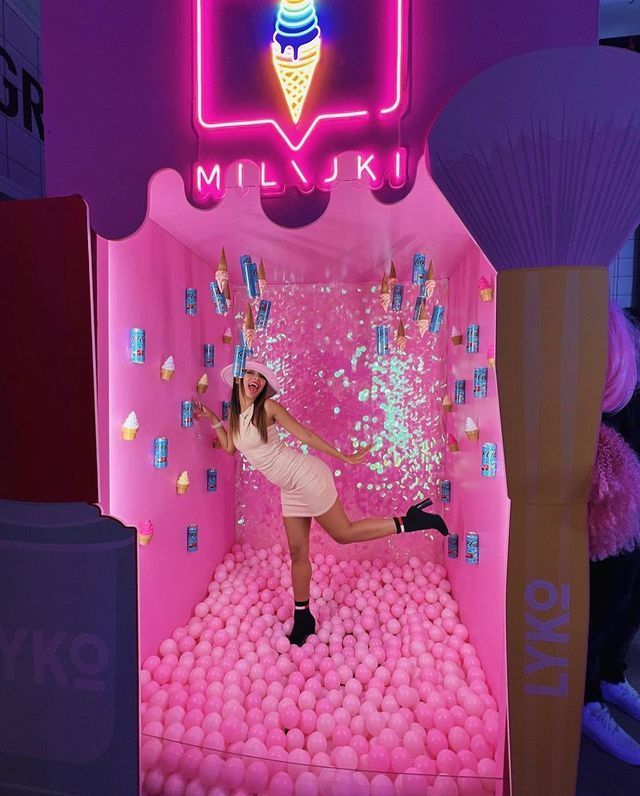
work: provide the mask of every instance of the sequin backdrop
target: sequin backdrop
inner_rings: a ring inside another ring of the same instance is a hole
[[[268,285],[263,296],[273,301],[268,328],[258,333],[253,351],[279,374],[283,389],[278,399],[291,414],[340,450],[348,453],[359,444],[372,443],[374,447],[363,465],[346,465],[331,457],[311,451],[325,460],[333,470],[339,496],[350,519],[399,514],[417,500],[429,495],[440,512],[437,485],[443,473],[445,442],[441,405],[445,390],[445,362],[447,347],[447,311],[440,332],[421,335],[412,319],[417,287],[406,283],[402,313],[384,312],[379,300],[379,285]],[[238,541],[261,547],[285,540],[278,489],[239,457],[236,464],[236,516]],[[421,533],[347,546],[337,545],[314,521],[311,533],[311,552],[332,552],[339,558],[393,558],[402,562],[412,555],[438,560],[442,559],[443,537],[432,538]],[[389,324],[390,355],[381,356],[376,353],[375,324]],[[244,288],[234,290],[233,303],[237,338],[248,301]],[[428,305],[428,318],[435,303],[447,306],[447,280],[440,280]],[[408,341],[404,354],[396,348],[396,329],[402,316]],[[290,436],[287,442],[308,453],[309,449]]]

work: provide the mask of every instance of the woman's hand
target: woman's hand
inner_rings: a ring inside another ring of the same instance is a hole
[[[212,419],[216,419],[216,414],[193,395],[194,413],[194,417],[197,419],[203,418]]]
[[[373,445],[369,445],[364,448],[361,448],[351,454],[341,454],[341,460],[346,463],[353,464],[359,464],[363,461],[370,451]]]

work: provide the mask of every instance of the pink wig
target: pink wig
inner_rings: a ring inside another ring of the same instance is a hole
[[[628,402],[631,398],[638,382],[638,367],[637,354],[638,332],[626,319],[622,310],[614,303],[610,301],[609,310],[608,337],[608,364],[602,408],[605,413],[614,413],[620,411]]]
[[[591,560],[600,560],[635,549],[640,542],[640,462],[621,436],[613,428],[601,424],[588,507],[589,548]]]

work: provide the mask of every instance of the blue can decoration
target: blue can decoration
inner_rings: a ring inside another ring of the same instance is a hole
[[[433,309],[429,327],[429,331],[432,333],[438,333],[441,327],[444,315],[444,307],[440,305],[435,305]]]
[[[453,559],[458,558],[458,543],[459,539],[458,534],[452,533],[447,536],[448,558]]]
[[[479,325],[474,324],[467,326],[466,339],[466,349],[467,353],[477,353],[479,350]]]
[[[242,345],[237,345],[235,349],[233,367],[233,378],[242,378],[245,374],[247,354],[247,348]]]
[[[197,288],[187,288],[185,291],[185,311],[188,316],[196,316],[197,312]]]
[[[257,330],[262,330],[266,328],[269,318],[271,307],[271,301],[267,299],[262,299],[260,302],[256,318],[255,326]]]
[[[260,294],[258,272],[258,268],[256,263],[252,261],[250,255],[242,255],[240,258],[241,270],[244,284],[245,284],[249,298],[258,298]]]
[[[203,363],[205,368],[210,368],[214,367],[215,363],[215,347],[213,343],[205,343],[203,347]]]
[[[488,367],[480,367],[474,369],[473,393],[474,397],[481,398],[487,396],[488,374]]]
[[[192,524],[187,526],[187,551],[191,553],[192,552],[198,552],[198,524]]]
[[[207,469],[206,474],[207,478],[206,482],[207,486],[206,485],[207,492],[213,492],[217,491],[217,469]]]
[[[130,354],[130,361],[133,363],[145,363],[145,358],[146,346],[145,329],[133,328],[129,330]]]
[[[154,439],[154,467],[161,469],[168,467],[168,439],[165,437],[158,437]]]
[[[191,400],[181,401],[181,426],[185,428],[191,428],[193,425],[193,401]]]
[[[392,302],[391,306],[392,312],[398,313],[402,311],[404,295],[404,286],[401,284],[396,284],[393,289],[392,298]]]
[[[479,537],[477,533],[473,532],[468,532],[465,536],[465,558],[467,563],[472,564],[478,564],[479,556]]]
[[[482,447],[481,475],[485,477],[496,477],[496,459],[497,445],[494,443],[484,443]]]
[[[389,327],[386,325],[376,325],[376,349],[378,355],[387,355],[389,352]]]
[[[420,316],[421,311],[423,306],[426,302],[426,297],[422,296],[417,296],[415,302],[413,315],[413,319],[416,323]]]
[[[223,420],[228,420],[229,414],[230,405],[230,401],[223,401],[222,403],[221,418]]]
[[[451,484],[450,480],[443,480],[440,485],[440,498],[443,503],[451,503]]]
[[[414,254],[412,273],[412,284],[422,287],[426,281],[427,270],[426,261],[426,255],[422,253]]]
[[[465,380],[455,380],[454,389],[454,404],[464,404],[466,399],[466,384]]]
[[[217,314],[222,315],[226,315],[228,311],[228,304],[226,298],[220,289],[217,282],[215,280],[210,283],[210,290],[212,299],[215,305]]]

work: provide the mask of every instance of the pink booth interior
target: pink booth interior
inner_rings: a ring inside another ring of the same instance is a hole
[[[155,653],[174,628],[185,625],[206,593],[214,570],[237,540],[258,549],[285,542],[276,490],[238,459],[213,448],[209,429],[180,428],[181,401],[192,397],[198,377],[207,372],[210,386],[204,400],[218,412],[229,395],[218,374],[233,358],[233,345],[222,343],[223,330],[231,325],[236,343],[247,301],[238,263],[241,253],[264,259],[272,308],[268,331],[259,334],[255,351],[279,368],[284,384],[282,403],[296,416],[338,447],[348,450],[351,440],[370,440],[375,444],[368,464],[350,468],[331,462],[345,507],[352,517],[396,514],[416,499],[429,494],[459,539],[459,558],[448,559],[446,542],[437,533],[340,547],[316,527],[312,531],[311,552],[361,559],[374,557],[404,563],[412,556],[443,563],[501,716],[506,716],[504,602],[509,507],[501,458],[500,419],[494,369],[489,367],[488,397],[473,398],[473,368],[485,365],[495,334],[495,302],[481,302],[477,285],[481,275],[493,283],[492,268],[421,166],[414,190],[399,203],[386,207],[352,178],[337,184],[325,215],[309,226],[289,230],[276,225],[262,212],[258,188],[231,188],[217,209],[198,210],[186,201],[182,178],[172,170],[159,171],[150,181],[147,219],[137,232],[120,242],[98,238],[99,353],[98,378],[102,509],[139,529],[150,519],[156,532],[150,544],[140,548],[140,660]],[[411,263],[415,252],[425,252],[434,263],[437,285],[429,306],[437,302],[446,308],[441,331],[421,338],[411,316],[417,288],[411,284]],[[378,298],[380,281],[393,258],[406,292],[402,316],[409,339],[405,354],[393,347],[398,315],[383,312]],[[208,290],[223,245],[229,259],[234,309],[227,317],[217,315]],[[474,355],[451,343],[452,325],[464,332],[469,324],[479,324],[480,350]],[[498,443],[497,478],[481,478],[481,446],[486,441]],[[129,328],[146,329],[146,364],[129,362]],[[391,354],[376,356],[374,323],[390,324]],[[466,404],[442,412],[444,394],[453,398],[453,380],[466,379]],[[169,438],[169,467],[153,468],[153,438]],[[479,533],[479,564],[465,563],[465,533]],[[123,441],[120,426],[133,410],[141,425],[134,442]],[[186,527],[195,522],[199,528],[199,552],[187,553]],[[185,288],[198,288],[197,316],[185,315]],[[172,381],[160,380],[160,365],[171,354],[177,369]],[[472,417],[480,429],[479,443],[465,438],[465,418]],[[176,478],[187,469],[192,484],[186,495],[176,494]],[[215,367],[203,368],[203,343],[215,344]],[[443,478],[451,481],[452,502],[442,505],[438,487]],[[217,492],[206,491],[206,469],[217,469]],[[496,755],[499,772],[504,762],[504,717]],[[448,433],[458,438],[459,452],[450,452],[446,446]]]

